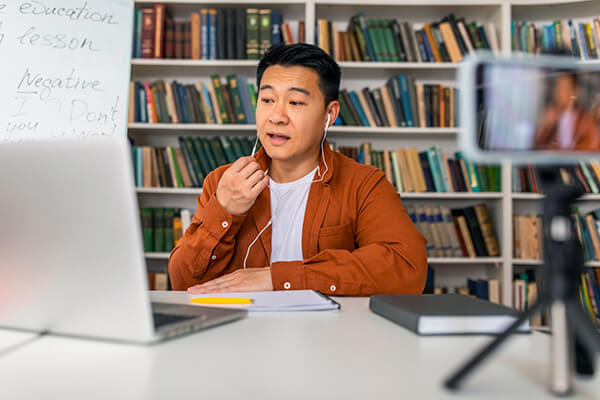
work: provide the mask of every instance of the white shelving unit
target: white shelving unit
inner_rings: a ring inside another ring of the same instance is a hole
[[[295,36],[298,21],[305,20],[306,38],[309,43],[314,43],[314,26],[317,19],[325,18],[337,23],[340,30],[345,30],[351,15],[361,11],[369,18],[394,18],[411,22],[416,28],[452,13],[478,23],[494,22],[503,54],[510,54],[510,32],[511,20],[526,20],[542,24],[557,19],[569,18],[588,21],[600,14],[600,2],[593,0],[376,0],[366,3],[362,0],[279,0],[274,1],[246,0],[161,0],[171,9],[183,16],[192,10],[207,7],[251,7],[280,8],[284,21],[290,21]],[[542,195],[511,193],[511,165],[505,161],[502,166],[502,191],[498,193],[401,193],[404,203],[446,204],[450,207],[463,207],[484,202],[489,206],[491,219],[501,246],[501,257],[457,258],[430,258],[428,263],[436,269],[436,283],[465,285],[467,277],[500,279],[502,303],[512,305],[512,284],[513,268],[541,266],[541,261],[513,259],[512,215],[523,208],[540,210]],[[438,143],[448,154],[458,150],[456,140],[458,129],[448,128],[377,128],[336,126],[329,130],[328,137],[339,145],[356,146],[365,141],[372,141],[374,149],[405,147],[416,147],[421,150]],[[256,60],[135,60],[131,62],[132,80],[174,79],[186,83],[202,81],[208,85],[210,75],[218,73],[222,76],[233,73],[244,76],[250,81],[255,81]],[[342,72],[342,88],[357,89],[381,86],[389,77],[402,73],[413,75],[417,81],[455,85],[458,63],[339,62]],[[137,124],[129,124],[129,134],[137,143],[155,145],[175,145],[180,135],[221,135],[252,136],[256,133],[254,125],[158,124]],[[143,206],[196,207],[196,198],[202,189],[140,189],[136,190]],[[147,259],[153,263],[161,263],[166,267],[167,253],[147,253]],[[585,207],[592,208],[600,199],[599,195],[587,195],[580,201]],[[155,2],[136,0],[136,7],[150,6]],[[600,267],[600,262],[588,262],[587,266]]]

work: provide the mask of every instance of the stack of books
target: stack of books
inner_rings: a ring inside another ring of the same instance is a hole
[[[352,126],[387,127],[458,127],[458,89],[438,84],[431,84],[415,83],[415,78],[404,75],[399,75],[391,78],[383,86],[371,89],[365,88],[361,90],[341,90],[339,100],[341,107],[341,124]]]
[[[437,146],[419,152],[416,148],[400,148],[393,150],[373,150],[371,142],[364,142],[360,147],[338,146],[336,150],[360,163],[376,166],[385,172],[387,178],[394,186],[398,192],[501,192],[501,171],[500,166],[495,166],[476,165],[463,157],[462,152],[454,152],[455,159],[450,158]]]
[[[574,57],[583,60],[598,59],[600,54],[598,47],[600,40],[600,19],[596,18],[590,23],[586,23],[582,22],[576,23],[569,19],[557,20],[550,24],[540,26],[536,26],[534,22],[516,21],[511,22],[511,46],[513,51],[518,51],[537,54],[547,52],[554,49],[563,49],[567,51]]]
[[[479,25],[475,22],[466,22],[464,18],[456,18],[452,13],[438,22],[426,23],[419,29],[415,29],[411,23],[393,19],[366,19],[362,12],[351,17],[346,32],[340,31],[336,23],[322,19],[317,20],[316,39],[318,46],[331,55],[338,61],[431,62],[460,62],[465,55],[477,49],[485,49],[499,52],[500,47],[496,28],[493,22],[489,22],[484,25]]]
[[[224,9],[204,8],[196,12],[191,12],[186,19],[173,19],[171,11],[160,2],[151,7],[139,8],[135,11],[132,58],[141,58],[211,60],[222,59],[258,59],[273,44],[284,42],[289,43],[304,42],[304,22],[300,20],[298,35],[293,37],[289,23],[283,22],[280,11],[276,9],[241,8],[228,8]]]
[[[427,239],[427,257],[488,257],[499,256],[500,252],[497,238],[490,219],[487,205],[483,204],[462,208],[451,209],[446,206],[421,206],[408,204],[406,208],[408,215],[419,231]]]

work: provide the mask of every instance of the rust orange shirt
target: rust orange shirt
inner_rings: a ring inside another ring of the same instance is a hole
[[[365,296],[384,293],[421,294],[425,284],[427,265],[426,242],[408,216],[399,196],[382,171],[374,167],[360,164],[339,153],[331,151],[326,143],[323,150],[328,169],[322,180],[311,184],[302,230],[302,250],[304,259],[300,261],[276,262],[270,266],[274,290],[290,290],[312,289],[331,295]],[[248,247],[270,220],[270,197],[268,188],[263,191],[245,215],[233,215],[227,212],[216,199],[216,188],[222,175],[229,165],[224,165],[211,172],[204,181],[202,194],[198,198],[198,207],[190,226],[179,243],[170,254],[169,274],[173,290],[184,290],[191,286],[208,281],[242,268]],[[271,250],[271,227],[269,226],[251,248],[246,264],[248,268],[269,266]],[[270,159],[262,148],[255,157],[263,169],[267,169]],[[320,171],[325,171],[325,166],[321,160]]]

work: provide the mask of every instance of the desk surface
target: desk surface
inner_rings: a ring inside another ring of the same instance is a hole
[[[358,399],[391,398],[424,399],[460,399],[553,398],[547,391],[549,337],[542,333],[515,336],[465,382],[459,397],[444,390],[440,384],[462,360],[488,341],[490,337],[420,337],[370,312],[367,298],[335,298],[343,305],[340,312],[272,313],[253,313],[243,320],[153,346],[128,345],[48,335],[0,358],[0,399],[41,398],[99,398],[156,399],[173,398],[300,399],[313,398]],[[600,373],[592,379],[576,379],[576,399],[600,399]],[[151,295],[155,301],[188,302],[186,293],[156,292]],[[27,340],[25,336],[0,330],[0,340]]]

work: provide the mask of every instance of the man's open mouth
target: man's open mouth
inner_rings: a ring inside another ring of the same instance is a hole
[[[267,134],[272,140],[277,141],[286,141],[290,139],[290,137],[279,133],[267,133]]]

